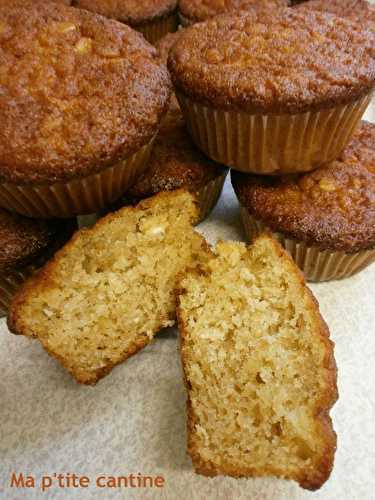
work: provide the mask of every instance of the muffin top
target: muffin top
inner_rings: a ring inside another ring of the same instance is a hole
[[[371,21],[375,23],[375,8],[369,4],[366,0],[310,0],[298,5],[297,8],[303,10],[314,10],[331,13],[340,16],[349,18],[358,21]]]
[[[99,14],[108,17],[113,18],[125,23],[132,25],[136,25],[151,21],[155,19],[163,17],[171,13],[176,8],[177,0],[74,0],[73,5]]]
[[[55,221],[45,221],[30,219],[8,212],[0,207],[0,272],[5,272],[13,270],[18,270],[18,268],[33,262],[50,247],[56,247],[56,245],[62,238],[66,238],[72,233],[75,228],[76,224],[73,220]]]
[[[23,183],[51,183],[78,178],[94,173],[130,155],[148,142],[158,130],[160,120],[168,106],[171,86],[167,70],[160,62],[156,50],[142,36],[127,26],[82,10],[58,5],[51,2],[30,7],[0,8],[0,87],[0,119],[2,132],[0,136],[0,181]]]
[[[285,7],[289,5],[289,0],[180,0],[179,5],[179,10],[183,17],[187,19],[191,23],[203,21],[223,13],[234,11],[245,10],[254,7],[268,7],[272,8],[277,7]]]
[[[148,168],[131,189],[127,191],[126,196],[135,199],[142,199],[153,195],[161,191],[168,191],[183,188],[194,191],[202,187],[212,180],[225,173],[227,169],[205,157],[194,145],[185,127],[181,112],[177,110],[170,110],[165,119],[155,142],[150,162]]]
[[[375,34],[370,23],[356,23],[346,19],[314,11],[303,11],[291,8],[275,9],[255,9],[240,16],[224,15],[187,28],[170,52],[168,64],[176,88],[192,98],[212,107],[243,110],[250,112],[283,113],[295,113],[330,107],[355,100],[372,90],[375,85]]]
[[[374,248],[375,244],[375,124],[362,122],[351,142],[338,160],[325,167],[303,175],[275,178],[247,175],[232,171],[232,183],[240,203],[247,208],[254,217],[267,225],[272,230],[292,238],[320,248],[352,253],[362,250]]]

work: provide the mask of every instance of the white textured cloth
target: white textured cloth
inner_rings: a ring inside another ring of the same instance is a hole
[[[72,489],[50,488],[45,498],[100,498],[204,500],[281,500],[285,499],[370,500],[375,496],[375,305],[374,297],[375,264],[358,275],[349,279],[312,286],[336,346],[335,352],[339,373],[339,399],[332,412],[335,429],[338,435],[338,448],[332,477],[316,494],[302,490],[295,483],[273,479],[238,480],[222,477],[210,479],[195,475],[186,451],[185,410],[185,390],[182,381],[176,330],[172,329],[159,335],[151,345],[117,368],[95,387],[79,386],[59,364],[47,355],[38,342],[9,334],[4,321],[0,323],[0,497],[12,500],[43,497],[39,487],[24,490],[8,488],[11,472],[32,474],[38,482],[42,475],[69,472],[87,476],[93,481],[87,489]],[[237,203],[228,181],[222,197],[210,219],[198,227],[212,243],[217,239],[243,239]],[[164,475],[166,487],[159,489],[98,489],[93,482],[98,475],[125,475],[139,473],[151,475]],[[367,114],[367,118],[375,122],[375,105]]]

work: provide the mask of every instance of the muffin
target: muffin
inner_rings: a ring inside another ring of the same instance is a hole
[[[80,384],[95,384],[118,364],[123,362],[147,345],[161,329],[174,325],[176,312],[175,290],[178,276],[186,267],[192,267],[198,262],[204,262],[209,252],[207,242],[191,225],[198,213],[195,198],[184,190],[171,193],[162,193],[149,200],[141,202],[137,207],[125,208],[100,220],[93,228],[78,232],[62,250],[18,291],[12,302],[8,316],[8,327],[14,333],[38,339],[43,347],[65,367]]]
[[[0,139],[0,205],[25,215],[42,218],[63,217],[95,212],[117,199],[145,169],[155,135],[158,131],[161,120],[168,107],[171,85],[167,69],[161,63],[154,48],[138,33],[126,26],[86,11],[50,3],[38,4],[34,7],[0,8],[2,63],[0,73],[0,121],[2,128]]]
[[[337,161],[315,171],[301,175],[277,178],[249,175],[232,172],[232,183],[241,206],[241,212],[246,233],[249,239],[266,228],[270,230],[290,253],[309,281],[324,281],[343,278],[353,275],[375,261],[375,124],[362,122],[351,142]]]
[[[272,476],[297,481],[301,487],[313,490],[320,488],[329,477],[333,466],[337,440],[329,413],[338,396],[336,367],[333,344],[329,339],[329,331],[320,313],[318,303],[305,283],[299,270],[278,243],[267,235],[261,235],[250,247],[238,242],[219,242],[208,260],[181,274],[177,289],[177,311],[181,358],[187,392],[187,434],[188,450],[196,472],[207,476],[228,475],[236,478]],[[282,498],[277,495],[248,495],[249,499]]]
[[[185,189],[196,194],[200,209],[199,218],[196,223],[201,222],[211,211],[216,204],[220,196],[228,170],[204,156],[195,146],[188,134],[181,112],[177,110],[170,110],[155,141],[152,155],[147,170],[113,207],[117,209],[126,204],[136,204],[141,200],[152,196],[163,191],[171,191],[181,188]]]
[[[179,5],[179,15],[182,26],[187,26],[199,22],[205,21],[220,14],[231,12],[237,12],[240,10],[246,10],[255,7],[268,7],[272,8],[279,7],[287,7],[289,4],[289,0],[202,0],[180,0]]]
[[[340,16],[349,18],[356,21],[371,21],[375,24],[375,8],[365,0],[311,0],[298,6],[298,9],[309,10],[313,10],[331,13]]]
[[[77,226],[75,218],[62,221],[45,221],[28,219],[0,208],[0,316],[6,315],[11,299],[21,284],[49,259],[57,249],[63,245],[70,238]]]
[[[116,20],[129,25],[136,30],[141,32],[149,42],[154,43],[168,32],[176,31],[178,25],[177,4],[177,0],[73,0],[73,5],[102,15]]]
[[[195,142],[212,159],[241,171],[273,175],[313,170],[337,158],[346,145],[370,101],[375,84],[375,33],[370,24],[358,23],[328,14],[280,8],[276,10],[256,9],[240,16],[225,15],[187,28],[170,52],[168,64],[181,107]]]

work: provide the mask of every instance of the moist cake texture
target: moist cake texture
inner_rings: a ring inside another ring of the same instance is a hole
[[[81,230],[42,270],[28,281],[17,294],[12,303],[8,318],[9,329],[15,333],[37,338],[48,352],[59,360],[79,383],[94,384],[117,364],[123,361],[149,343],[157,332],[164,327],[173,325],[175,318],[175,290],[176,276],[188,265],[192,265],[199,259],[204,259],[207,252],[205,240],[190,227],[199,214],[193,196],[183,190],[170,193],[163,193],[141,203],[135,208],[125,208],[100,220],[92,229]]]
[[[178,318],[181,335],[181,353],[188,395],[188,449],[197,472],[208,476],[225,475],[240,477],[275,476],[297,481],[302,487],[313,490],[319,488],[329,477],[333,463],[336,444],[336,438],[328,412],[337,399],[336,368],[328,330],[320,314],[317,303],[304,282],[302,275],[291,259],[271,237],[262,235],[248,248],[242,243],[221,242],[217,246],[215,255],[204,265],[188,271],[181,277],[178,293]]]

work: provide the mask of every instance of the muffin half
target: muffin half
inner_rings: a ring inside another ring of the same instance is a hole
[[[129,25],[136,30],[141,32],[149,42],[154,43],[168,32],[176,31],[178,25],[177,4],[177,0],[78,0],[73,0],[73,5],[119,21]]]
[[[199,22],[205,21],[218,15],[225,13],[234,12],[236,13],[240,10],[246,10],[255,7],[268,7],[270,8],[285,7],[289,6],[289,0],[202,0],[180,0],[179,5],[179,15],[182,26],[187,26]]]
[[[351,142],[338,160],[325,167],[304,175],[278,178],[248,175],[232,171],[232,183],[241,206],[241,212],[246,234],[250,240],[258,233],[266,229],[270,230],[290,253],[309,281],[324,281],[348,277],[360,271],[375,261],[375,212],[374,208],[375,188],[375,124],[362,122]]]
[[[126,26],[86,11],[50,3],[38,4],[33,7],[0,8],[2,60],[0,79],[2,91],[0,98],[0,121],[2,129],[0,140],[0,205],[32,217],[68,217],[97,211],[118,198],[145,169],[154,137],[158,131],[160,122],[168,106],[171,88],[168,72],[157,56],[156,50],[138,33]]]
[[[11,300],[13,296],[22,283],[47,261],[72,235],[77,226],[76,219],[49,222],[30,219],[9,212],[0,208],[0,316],[6,314]]]
[[[256,9],[240,16],[223,15],[187,28],[170,52],[168,63],[181,107],[195,142],[210,158],[241,171],[265,174],[293,173],[312,170],[336,158],[347,144],[354,130],[370,101],[375,84],[375,34],[370,24],[357,23],[328,14],[280,8],[276,10]]]

